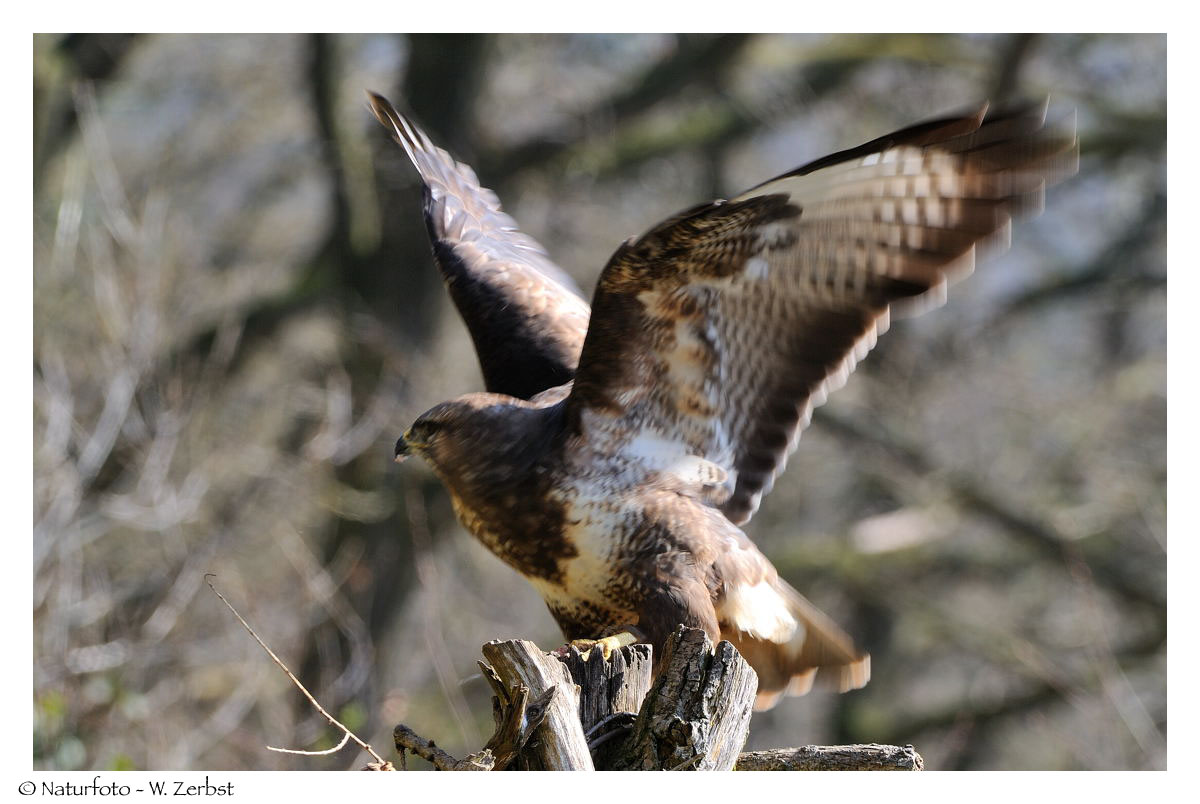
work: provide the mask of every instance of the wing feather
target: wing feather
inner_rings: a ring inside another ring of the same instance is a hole
[[[914,312],[942,303],[948,284],[973,270],[977,252],[1006,247],[1011,217],[1039,209],[1044,188],[1076,170],[1078,149],[1073,120],[1046,127],[1044,103],[988,116],[984,111],[916,126],[793,170],[733,199],[694,207],[620,247],[602,273],[569,407],[572,425],[617,445],[645,432],[674,448],[658,451],[665,462],[698,455],[728,471],[727,488],[713,499],[734,524],[747,522],[783,467],[813,409],[841,385],[887,327],[893,311]]]
[[[572,380],[588,324],[590,310],[571,279],[549,259],[540,243],[519,230],[515,221],[503,211],[495,192],[481,186],[472,168],[451,158],[380,95],[368,93],[374,115],[389,129],[417,168],[425,187],[425,218],[437,262],[451,295],[472,336],[488,390],[525,399]]]

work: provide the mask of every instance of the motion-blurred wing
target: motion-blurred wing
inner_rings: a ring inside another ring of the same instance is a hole
[[[518,229],[515,221],[502,210],[496,194],[480,185],[472,168],[454,160],[402,115],[384,97],[368,92],[374,114],[389,129],[415,165],[425,185],[425,219],[438,265],[451,295],[472,336],[488,390],[527,399],[544,390],[570,381],[574,374],[588,324],[589,308],[568,276],[550,261],[541,245]]]
[[[1011,215],[1040,209],[1044,187],[1076,170],[1078,150],[1073,120],[1047,128],[1044,104],[985,117],[985,112],[922,124],[817,161],[768,182],[732,200],[706,204],[683,213],[618,249],[602,274],[570,403],[574,425],[662,472],[682,472],[700,457],[717,466],[720,482],[705,491],[734,524],[747,522],[783,467],[814,407],[841,385],[887,327],[892,304],[940,304],[948,282],[972,270],[977,245],[1007,245]]]

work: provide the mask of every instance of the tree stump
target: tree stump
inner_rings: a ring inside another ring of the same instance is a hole
[[[506,706],[509,710],[507,721],[525,722],[515,735],[518,745],[504,747],[512,750],[518,761],[517,768],[533,770],[593,770],[594,766],[579,718],[579,691],[565,666],[556,659],[542,652],[531,642],[523,640],[488,642],[482,650],[488,666],[480,665],[501,702],[501,716]],[[512,709],[526,707],[522,700],[526,696],[539,700],[541,709],[536,725],[525,717],[512,717]]]
[[[664,668],[644,701],[622,756],[617,758],[613,770],[733,770],[747,736],[757,687],[757,676],[730,643],[722,641],[714,648],[705,631],[680,626],[667,643],[663,658]]]
[[[644,643],[623,647],[606,658],[595,648],[585,657],[572,646],[548,655],[526,640],[494,641],[482,646],[485,659],[479,666],[495,694],[492,707],[497,730],[483,750],[458,761],[402,724],[395,729],[396,750],[412,752],[429,760],[440,770],[791,770],[876,769],[921,770],[924,762],[911,746],[815,746],[743,753],[758,684],[756,674],[728,641],[714,646],[702,630],[680,627],[667,642],[658,675],[652,678],[652,648]]]
[[[579,718],[596,768],[602,770],[613,769],[623,751],[645,697],[651,686],[652,670],[652,647],[647,644],[635,644],[613,651],[608,659],[604,659],[601,650],[592,649],[585,658],[572,646],[557,655],[580,690]]]

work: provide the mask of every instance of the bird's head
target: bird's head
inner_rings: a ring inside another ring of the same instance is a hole
[[[395,444],[395,461],[402,462],[412,455],[421,456],[447,484],[453,487],[476,481],[498,481],[528,465],[544,448],[547,413],[519,400],[497,394],[475,393],[437,405],[418,417]]]
[[[457,401],[441,403],[418,417],[397,441],[395,447],[395,462],[400,463],[414,455],[421,456],[437,467],[450,452],[457,452],[458,442],[462,440],[465,430],[469,430],[470,408]]]

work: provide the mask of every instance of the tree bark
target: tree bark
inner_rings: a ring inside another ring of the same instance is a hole
[[[442,770],[921,770],[924,762],[911,746],[868,745],[812,746],[740,753],[747,737],[757,686],[757,675],[729,642],[722,641],[714,648],[705,631],[680,626],[667,642],[657,676],[652,677],[652,647],[644,643],[623,647],[606,658],[595,648],[585,657],[572,646],[546,655],[528,640],[494,641],[482,646],[486,662],[478,663],[494,693],[495,733],[483,750],[458,761],[402,724],[394,729],[402,764],[405,750],[425,758]]]
[[[521,767],[532,770],[593,770],[594,766],[579,718],[579,692],[569,672],[562,663],[542,652],[531,642],[524,640],[491,641],[483,646],[483,654],[495,677],[492,681],[495,690],[497,678],[505,690],[519,690],[520,686],[527,688],[531,699],[549,694],[543,722],[526,737],[527,743],[519,758]]]
[[[585,660],[575,647],[568,647],[565,652],[555,654],[568,670],[580,691],[579,717],[595,767],[599,770],[613,769],[622,755],[652,680],[652,647],[648,644],[636,644],[620,648],[605,659],[599,649],[592,649]]]
[[[901,747],[888,745],[866,744],[865,745],[817,746],[744,752],[738,758],[735,769],[751,771],[802,770],[875,770],[918,771],[923,769],[923,759],[911,745]]]
[[[733,770],[747,736],[757,687],[757,675],[729,642],[721,641],[714,649],[705,631],[680,626],[667,643],[662,660],[663,668],[644,702],[623,756],[618,760],[615,770]]]

